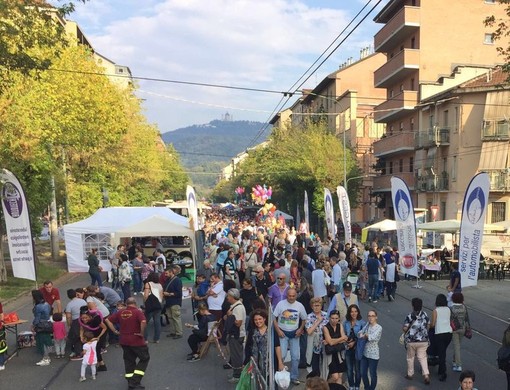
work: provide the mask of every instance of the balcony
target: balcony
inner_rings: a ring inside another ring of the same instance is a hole
[[[502,120],[498,121],[492,120],[484,120],[482,124],[482,141],[489,141],[510,140],[510,124],[508,120]]]
[[[401,178],[408,186],[410,190],[414,190],[415,181],[415,177],[413,173],[409,172],[395,172],[392,174],[377,176],[373,178],[373,192],[391,192],[391,183],[390,181],[393,176]]]
[[[422,192],[447,191],[449,190],[449,176],[447,172],[442,172],[441,174],[437,175],[430,173],[423,175],[416,175],[416,190]]]
[[[373,143],[373,153],[375,157],[380,157],[387,156],[413,151],[415,150],[414,137],[414,132],[402,131],[397,131],[392,135],[388,135]]]
[[[420,26],[420,8],[418,7],[405,6],[391,19],[385,25],[374,37],[374,48],[376,52],[387,53],[392,48],[396,46],[395,42],[400,43],[407,37],[416,32]]]
[[[375,122],[382,122],[384,123],[397,120],[407,115],[409,111],[413,110],[418,103],[418,91],[408,91],[404,90],[404,91],[377,106],[374,111],[374,118]]]
[[[426,148],[444,146],[450,146],[450,127],[433,127],[435,128],[430,128],[425,131],[416,133],[415,136],[416,137],[415,142],[417,148]]]
[[[386,88],[391,86],[408,77],[412,74],[418,71],[420,62],[420,51],[416,49],[404,49],[390,59],[382,66],[374,72],[374,85],[378,88]]]
[[[497,191],[506,192],[510,191],[510,171],[507,169],[502,169],[498,170],[484,170],[489,174],[490,182],[490,191]]]

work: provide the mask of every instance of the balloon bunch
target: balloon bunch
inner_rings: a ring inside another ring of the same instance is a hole
[[[263,186],[259,185],[252,187],[252,194],[251,194],[253,202],[258,205],[264,205],[268,199],[271,199],[272,191],[272,187],[267,188],[265,184]]]
[[[235,189],[235,193],[238,195],[240,195],[244,194],[245,190],[245,188],[243,187],[238,187]]]

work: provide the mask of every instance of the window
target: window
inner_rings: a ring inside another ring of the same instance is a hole
[[[441,203],[440,210],[441,216],[441,220],[446,220],[446,202],[442,201]]]
[[[412,37],[411,40],[411,49],[415,49],[415,44],[416,40],[415,37]]]
[[[409,172],[413,173],[414,171],[414,158],[412,157],[410,157],[409,164]]]
[[[507,220],[506,219],[506,206],[505,202],[492,202],[492,208],[491,223],[495,223],[499,222]]]
[[[415,80],[416,79],[412,78],[410,80],[410,90],[413,91],[415,90]]]
[[[393,135],[394,128],[393,125],[390,125],[389,131],[389,135]]]
[[[391,160],[389,163],[389,174],[393,174],[393,163]]]
[[[404,165],[403,163],[403,159],[400,159],[399,162],[399,171],[401,174],[404,170],[403,165]]]
[[[457,156],[453,156],[452,161],[451,173],[451,177],[452,181],[456,181],[457,167]]]
[[[485,3],[488,4],[495,4],[495,0],[485,0]]]
[[[484,44],[493,44],[494,42],[494,34],[490,33],[486,33],[484,37]]]
[[[429,117],[429,128],[432,129],[434,127],[435,123],[435,121],[434,114],[430,114]]]
[[[413,131],[414,129],[414,118],[411,118],[410,121],[410,130]]]
[[[403,131],[404,129],[404,123],[402,122],[400,122],[399,127],[400,131]]]
[[[444,110],[443,115],[443,125],[446,129],[448,127],[449,119],[448,120],[449,112],[448,110]]]
[[[402,83],[400,86],[400,92],[403,92],[404,90],[404,86]]]

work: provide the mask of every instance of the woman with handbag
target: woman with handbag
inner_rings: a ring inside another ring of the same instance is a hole
[[[423,378],[425,384],[430,384],[429,372],[427,358],[427,350],[429,342],[428,331],[428,325],[429,319],[426,313],[422,310],[423,304],[422,300],[419,298],[413,298],[411,302],[413,309],[413,311],[407,315],[403,325],[404,341],[407,351],[407,373],[405,378],[409,380],[413,380],[414,370],[414,361],[416,356],[421,366]]]
[[[154,330],[153,343],[159,343],[161,332],[161,323],[160,318],[163,305],[163,288],[159,281],[158,276],[154,271],[147,276],[144,288],[144,297],[143,295],[145,310],[144,309],[147,322],[144,333],[145,340],[148,341],[148,326],[152,319],[154,326]]]
[[[434,340],[436,352],[439,360],[438,362],[439,366],[438,371],[439,377],[439,381],[445,382],[447,377],[446,368],[446,351],[452,339],[452,329],[450,323],[451,312],[447,305],[448,304],[446,296],[443,294],[438,294],[435,303],[436,307],[433,311],[431,320],[429,324],[429,329],[434,328]]]
[[[377,368],[380,356],[378,343],[382,335],[382,327],[377,322],[377,312],[374,310],[369,310],[367,315],[368,319],[368,326],[365,326],[362,331],[358,335],[358,345],[361,339],[367,340],[363,350],[363,356],[360,363],[360,369],[365,390],[374,390],[377,385]],[[370,371],[370,379],[369,381],[368,374]]]
[[[345,343],[347,341],[347,337],[344,332],[343,326],[340,322],[340,312],[337,310],[331,310],[329,317],[329,321],[323,328],[325,348],[324,346],[323,375],[327,374],[328,382],[333,383],[342,384],[342,375],[346,370],[346,365],[344,357]]]
[[[346,362],[348,382],[349,384],[349,389],[359,389],[361,381],[360,361],[356,360],[355,353],[358,332],[359,333],[367,323],[362,318],[359,307],[353,303],[347,309],[346,318],[343,325],[345,333],[348,338],[346,344],[345,360]]]
[[[50,321],[51,306],[44,300],[42,293],[38,290],[31,290],[34,305],[33,310],[34,318],[32,324],[32,331],[36,333],[35,338],[37,350],[42,356],[42,358],[36,365],[41,366],[45,366],[49,365],[51,361],[49,355],[50,348],[53,344],[52,337],[52,324]]]
[[[461,355],[460,352],[461,342],[467,329],[471,329],[467,308],[463,303],[464,301],[463,293],[457,292],[452,295],[452,306],[450,307],[451,313],[450,324],[452,328],[452,339],[454,348],[453,365],[453,371],[460,372],[462,371]]]

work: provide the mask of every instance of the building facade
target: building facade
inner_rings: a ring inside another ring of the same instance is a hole
[[[386,89],[386,100],[375,108],[375,122],[386,124],[386,133],[373,146],[378,175],[374,180],[374,191],[379,197],[379,206],[383,209],[385,218],[393,218],[393,210],[390,193],[390,180],[393,175],[401,177],[408,185],[414,197],[415,207],[427,207],[417,195],[417,188],[423,189],[430,180],[425,171],[415,172],[418,161],[422,166],[424,149],[420,144],[428,131],[439,124],[437,115],[422,113],[421,102],[443,89],[448,89],[454,83],[461,83],[476,74],[476,69],[492,67],[503,60],[498,56],[491,29],[482,23],[487,16],[504,17],[504,7],[495,1],[467,0],[446,2],[439,0],[390,0],[373,20],[384,25],[374,38],[374,51],[386,54],[386,62],[374,72],[374,87]],[[443,126],[441,143],[445,148],[449,135],[448,126]],[[441,159],[428,148],[426,160]],[[440,179],[437,189],[446,187]],[[456,77],[455,73],[460,68],[462,76]],[[448,121],[454,112],[448,113]]]

